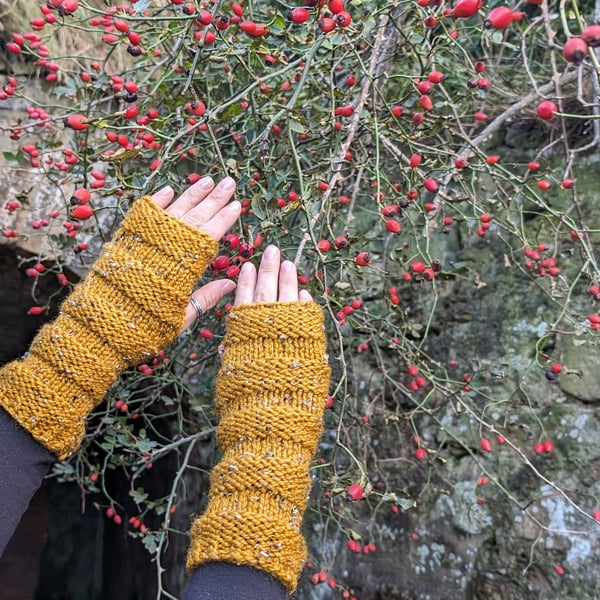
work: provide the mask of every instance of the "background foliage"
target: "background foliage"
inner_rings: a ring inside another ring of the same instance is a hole
[[[299,266],[300,280],[326,310],[334,377],[324,439],[314,465],[314,495],[307,521],[313,557],[300,593],[308,597],[308,586],[327,585],[339,597],[375,598],[374,586],[352,575],[348,560],[365,561],[421,535],[409,523],[414,510],[441,510],[437,498],[465,491],[451,512],[460,512],[462,534],[475,536],[515,515],[532,528],[530,551],[499,575],[506,591],[513,573],[526,578],[534,564],[551,586],[568,585],[570,595],[581,582],[559,583],[565,553],[542,541],[555,532],[554,525],[537,511],[546,498],[557,498],[577,514],[577,531],[557,530],[561,535],[587,535],[599,517],[597,491],[577,489],[556,477],[571,449],[552,424],[556,412],[531,400],[531,390],[554,401],[590,375],[579,363],[561,365],[559,335],[593,353],[597,338],[598,269],[594,246],[599,224],[577,188],[597,167],[576,169],[598,151],[598,63],[593,47],[578,66],[563,60],[562,45],[593,22],[593,7],[575,2],[514,4],[505,27],[490,26],[488,15],[497,4],[460,3],[472,16],[457,19],[452,5],[437,0],[361,1],[308,7],[306,21],[282,2],[204,3],[159,0],[118,3],[51,0],[25,26],[22,13],[7,17],[4,38],[6,72],[3,101],[25,100],[25,110],[8,131],[15,146],[4,153],[15,173],[37,173],[54,189],[53,200],[31,217],[26,177],[6,203],[4,237],[13,244],[40,242],[38,254],[22,265],[33,280],[31,319],[51,306],[36,304],[35,283],[40,277],[56,277],[63,288],[73,283],[72,270],[85,271],[134,199],[168,183],[180,192],[201,175],[234,176],[244,208],[242,218],[206,277],[236,277],[242,261],[259,259],[264,244],[274,242]],[[190,495],[186,480],[219,457],[210,440],[216,424],[211,408],[212,386],[227,308],[225,304],[150,363],[125,374],[91,421],[87,440],[74,460],[55,466],[55,476],[80,483],[82,496],[143,544],[156,562],[157,597],[175,597],[163,582],[162,554],[177,530],[172,521],[179,507],[199,509],[201,500]],[[150,470],[170,458],[166,487],[153,488]],[[116,472],[129,482],[129,497],[116,496],[109,483]],[[540,120],[535,110],[544,99],[554,102],[559,116]],[[50,101],[33,100],[32,81],[44,78]],[[518,324],[529,332],[512,351]],[[503,326],[522,310],[526,320]],[[473,564],[454,565],[463,576]],[[202,444],[205,463],[194,462]],[[448,467],[460,457],[460,474]]]

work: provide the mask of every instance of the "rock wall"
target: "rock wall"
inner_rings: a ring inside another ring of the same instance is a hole
[[[549,278],[531,279],[514,267],[515,256],[507,257],[507,248],[496,236],[485,240],[450,235],[434,237],[432,256],[444,256],[444,264],[464,265],[467,276],[440,282],[432,330],[423,350],[442,365],[457,360],[457,379],[463,371],[473,374],[468,402],[427,402],[415,416],[422,439],[431,451],[425,464],[414,459],[413,433],[407,421],[415,408],[408,403],[398,409],[403,417],[391,423],[388,415],[398,408],[396,399],[388,399],[384,410],[374,409],[372,421],[363,430],[365,448],[378,448],[367,454],[367,473],[379,473],[370,481],[384,492],[404,494],[416,504],[407,510],[395,512],[377,496],[354,507],[358,519],[343,509],[346,499],[328,495],[328,487],[314,489],[314,497],[324,513],[347,517],[330,523],[312,514],[309,519],[315,567],[306,570],[295,598],[303,600],[326,600],[340,597],[340,584],[362,600],[520,600],[546,598],[590,600],[600,597],[600,585],[594,569],[600,547],[600,524],[588,516],[600,506],[600,451],[599,374],[600,354],[597,342],[584,334],[585,316],[592,310],[585,282],[570,293],[569,302],[583,316],[580,323],[564,323],[551,332],[549,316],[555,307],[543,288],[554,285]],[[600,155],[582,161],[576,175],[579,195],[588,223],[597,223],[600,216],[595,193],[600,177]],[[364,378],[355,385],[366,399],[375,398],[384,383],[376,362],[365,354],[354,365]],[[475,415],[485,407],[486,420],[503,428],[512,445],[500,445],[475,418],[465,419],[465,406],[471,406]],[[416,318],[432,309],[433,295],[422,288],[407,300],[406,311]],[[569,367],[556,381],[549,381],[536,361],[535,346],[549,359]],[[381,536],[375,551],[366,555],[350,551],[346,542],[357,532],[363,544]],[[560,263],[570,281],[569,267],[576,251],[572,241],[560,240]],[[311,583],[311,575],[322,568],[339,583],[337,589]],[[535,454],[533,447],[540,438],[552,440],[556,449],[550,454]],[[478,445],[485,434],[494,441],[493,452],[482,453]],[[329,419],[327,440],[337,439],[336,417]],[[506,147],[495,148],[503,157],[511,154]],[[491,480],[486,486],[478,485],[484,476]],[[379,351],[390,351],[383,342]],[[565,301],[566,291],[556,301]]]

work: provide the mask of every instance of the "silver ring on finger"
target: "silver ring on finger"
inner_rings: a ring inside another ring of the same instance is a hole
[[[189,298],[189,301],[192,306],[196,312],[198,318],[202,317],[202,316],[204,312],[198,301],[193,297],[193,296]]]

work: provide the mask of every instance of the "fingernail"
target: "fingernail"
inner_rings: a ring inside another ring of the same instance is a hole
[[[230,177],[227,177],[221,181],[220,185],[224,191],[230,191],[234,189],[236,184],[234,179]]]
[[[153,195],[154,199],[158,201],[159,201],[163,199],[168,198],[173,194],[173,190],[171,186],[167,185],[167,186],[161,189]]]
[[[235,282],[231,280],[224,280],[223,285],[223,294],[225,295],[231,293],[237,286]]]
[[[239,201],[235,200],[231,202],[224,208],[226,208],[233,212],[241,212],[241,204]]]
[[[278,249],[277,247],[273,245],[269,245],[265,250],[264,254],[264,258],[268,260],[271,260],[277,257],[278,253]]]
[[[295,267],[294,263],[290,261],[284,261],[281,265],[281,271],[285,273],[290,273]]]
[[[254,267],[253,263],[247,262],[243,264],[240,271],[240,274],[245,273],[245,272],[253,269]]]
[[[199,180],[198,184],[200,188],[205,189],[210,189],[214,186],[214,182],[210,176],[206,176]]]

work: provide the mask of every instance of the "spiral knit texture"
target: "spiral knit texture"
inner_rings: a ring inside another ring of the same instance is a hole
[[[235,307],[230,311],[224,343],[225,350],[216,388],[216,406],[220,419],[216,437],[224,456],[211,475],[211,488],[207,510],[193,525],[187,563],[189,571],[208,561],[220,561],[253,566],[269,573],[281,581],[289,593],[294,590],[306,555],[306,547],[300,528],[310,489],[309,464],[315,452],[322,429],[322,418],[329,384],[330,370],[327,360],[322,311],[316,303],[260,303]]]
[[[62,304],[58,319],[40,329],[25,358],[10,363],[0,370],[0,405],[41,443],[60,458],[66,457],[78,447],[85,432],[85,418],[98,403],[122,370],[152,356],[176,337],[183,328],[185,309],[194,284],[216,252],[217,244],[210,237],[164,211],[147,196],[135,203],[110,243],[105,245],[101,255],[85,278]]]

